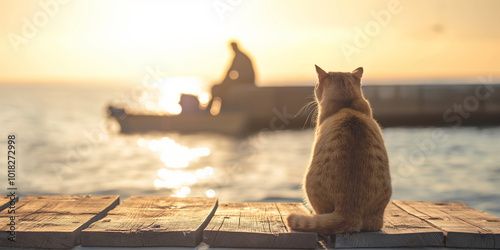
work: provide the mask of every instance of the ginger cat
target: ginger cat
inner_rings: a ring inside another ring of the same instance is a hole
[[[328,73],[316,66],[319,81],[315,88],[315,94],[318,105],[318,116],[315,141],[312,152],[312,157],[305,176],[304,187],[307,198],[314,211],[313,215],[304,215],[292,214],[287,218],[288,224],[293,230],[317,232],[323,234],[333,234],[360,231],[377,231],[382,228],[384,211],[391,197],[392,191],[388,157],[380,127],[373,118],[369,103],[363,96],[361,88],[361,79],[363,72],[363,68],[358,68],[351,73],[333,72]]]

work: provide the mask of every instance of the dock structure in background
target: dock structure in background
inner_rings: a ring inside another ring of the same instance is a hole
[[[216,210],[218,202],[216,198],[189,198],[167,197],[132,197],[127,199],[121,204],[109,212],[107,216],[89,226],[87,229],[83,230],[81,242],[82,246],[123,247],[146,247],[161,246],[196,247],[202,240],[203,234],[203,230],[209,222]]]
[[[382,127],[403,126],[484,126],[500,124],[500,84],[478,82],[478,84],[409,84],[363,85],[362,89],[364,96],[370,103],[375,120],[380,123]],[[302,129],[314,126],[309,117],[314,108],[307,109],[299,113],[306,104],[314,100],[314,86],[264,87],[253,87],[246,86],[232,89],[223,100],[231,110],[239,110],[250,115],[250,128],[257,129],[261,128],[292,129]]]
[[[292,213],[305,214],[309,214],[308,210],[300,203],[222,203],[204,231],[204,238],[203,242],[212,247],[251,248],[282,248],[286,249],[295,248],[316,248],[318,245],[318,235],[314,233],[292,231],[286,223],[287,216]]]
[[[265,203],[243,202],[223,203],[219,205],[216,198],[143,197],[131,197],[118,206],[120,196],[114,196],[28,196],[15,203],[16,209],[15,230],[16,242],[8,241],[11,229],[8,225],[11,221],[8,208],[4,208],[0,213],[0,246],[42,248],[71,248],[81,243],[82,246],[129,247],[161,246],[168,247],[194,247],[203,242],[203,247],[308,249],[326,246],[330,248],[392,247],[405,248],[424,247],[428,249],[437,248],[455,247],[490,249],[498,249],[500,245],[500,218],[456,202],[440,202],[394,201],[389,204],[384,215],[385,220],[383,230],[376,232],[359,232],[322,236],[315,233],[291,231],[285,221],[289,213],[309,213],[301,203]],[[8,200],[4,199],[2,204],[9,204]]]
[[[118,205],[119,201],[119,195],[101,196],[47,196],[28,196],[21,199],[15,205],[15,214],[9,213],[9,209],[5,209],[0,212],[0,246],[5,247],[57,248],[72,248],[80,243],[80,233],[82,229],[87,227],[93,222],[105,216],[108,211]],[[15,242],[7,239],[14,235],[15,237]],[[16,217],[12,221],[12,216]]]

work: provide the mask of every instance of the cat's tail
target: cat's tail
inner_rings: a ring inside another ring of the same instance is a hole
[[[362,226],[362,222],[361,218],[352,216],[347,217],[342,215],[338,212],[329,213],[312,215],[294,214],[290,214],[287,219],[288,225],[291,229],[298,231],[304,231],[315,232],[323,234],[335,234],[339,233],[360,231]]]

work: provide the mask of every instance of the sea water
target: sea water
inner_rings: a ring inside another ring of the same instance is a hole
[[[91,194],[95,195],[118,194],[124,199],[133,195],[218,197],[221,202],[238,201],[301,201],[303,196],[300,184],[309,159],[314,133],[312,129],[296,131],[276,131],[266,130],[247,137],[239,138],[205,133],[185,135],[176,133],[156,133],[125,135],[117,132],[116,124],[107,117],[106,106],[131,88],[123,87],[82,86],[68,85],[1,85],[0,97],[0,159],[4,159],[4,170],[0,172],[0,192],[7,194],[7,136],[13,133],[16,137],[16,186],[21,196],[38,194],[61,195]],[[394,192],[392,198],[400,200],[441,201],[458,201],[500,217],[500,127],[460,127],[452,128],[384,128],[383,133],[390,158]]]

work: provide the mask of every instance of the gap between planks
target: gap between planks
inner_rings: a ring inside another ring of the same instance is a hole
[[[309,214],[309,211],[300,203],[255,203],[237,202],[235,203],[222,203],[217,210],[212,219],[204,231],[204,243],[212,247],[232,247],[236,248],[240,247],[251,248],[316,248],[318,245],[318,236],[316,233],[292,231],[285,222],[287,216],[292,213]]]
[[[442,231],[431,226],[417,217],[412,216],[392,203],[392,202],[387,205],[384,215],[384,226],[381,231],[373,232],[362,232],[348,233],[332,235],[326,239],[329,247],[341,248],[364,247],[445,247],[445,237]]]

